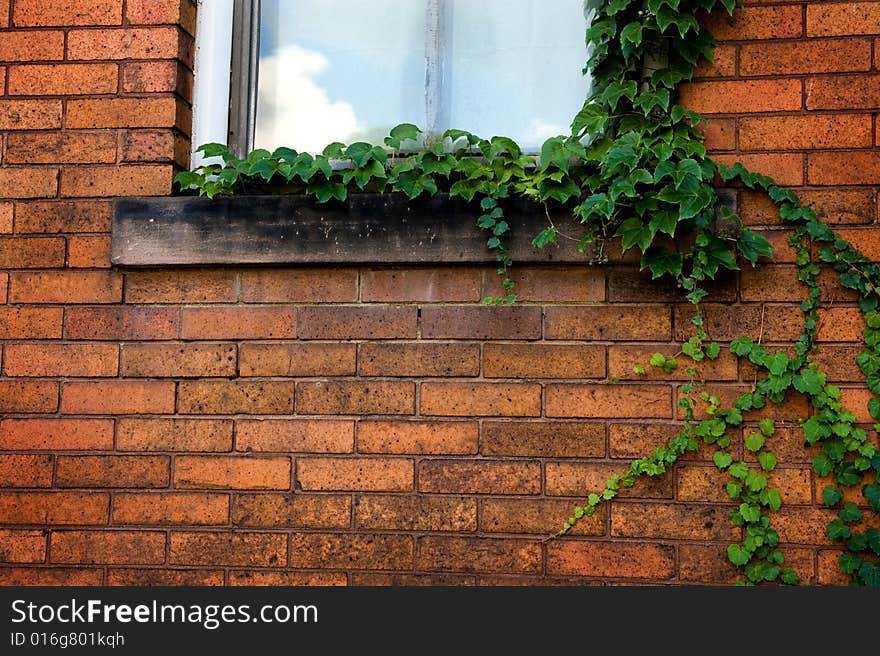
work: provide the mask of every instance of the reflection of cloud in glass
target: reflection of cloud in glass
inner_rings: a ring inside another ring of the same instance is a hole
[[[300,151],[319,152],[329,143],[336,140],[348,141],[364,129],[359,123],[352,105],[343,101],[333,101],[315,79],[327,70],[330,62],[323,54],[293,44],[289,44],[267,56],[261,57],[259,74],[258,117],[254,146],[271,150],[281,145],[292,147]]]

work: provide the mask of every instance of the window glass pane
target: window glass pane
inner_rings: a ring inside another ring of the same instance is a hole
[[[468,130],[485,138],[498,135],[514,138],[528,151],[537,152],[544,140],[551,136],[570,133],[570,122],[582,106],[589,89],[589,79],[581,73],[587,58],[585,39],[586,23],[583,0],[445,0],[444,114],[440,118],[441,124]]]
[[[259,78],[255,146],[270,149],[283,145],[303,151],[317,152],[333,141],[351,142],[361,140],[380,143],[393,125],[405,122],[425,125],[425,0],[261,0]]]

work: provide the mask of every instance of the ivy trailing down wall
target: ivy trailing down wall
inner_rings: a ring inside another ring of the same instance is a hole
[[[602,264],[608,242],[641,252],[641,267],[655,279],[672,278],[694,309],[693,336],[680,347],[683,361],[657,354],[634,372],[643,375],[652,366],[669,373],[683,365],[691,378],[678,402],[684,418],[682,430],[655,452],[633,461],[628,470],[610,478],[604,489],[589,493],[552,539],[561,538],[582,518],[643,476],[661,476],[683,455],[706,443],[715,449],[712,460],[730,478],[725,490],[734,503],[729,519],[742,529],[742,541],[728,546],[729,561],[742,569],[742,583],[798,583],[796,572],[787,567],[771,517],[782,505],[781,493],[770,485],[777,460],[772,451],[776,423],[765,417],[743,442],[755,459],[735,461],[730,452],[731,438],[752,412],[780,402],[793,391],[809,398],[813,413],[801,422],[805,444],[822,447],[812,462],[815,472],[827,482],[822,491],[823,502],[837,514],[827,525],[828,537],[844,546],[838,563],[854,584],[880,586],[880,453],[814,360],[822,296],[818,276],[824,267],[838,272],[841,286],[857,291],[865,320],[864,349],[856,359],[871,393],[880,396],[880,268],[838,235],[792,192],[738,164],[724,168],[706,155],[699,115],[676,103],[676,85],[690,79],[700,58],[711,59],[715,40],[697,18],[713,11],[735,12],[735,0],[595,0],[586,37],[590,55],[584,71],[593,78],[593,91],[571,123],[571,133],[547,139],[539,156],[525,155],[515,142],[499,135],[485,140],[461,129],[428,136],[412,124],[396,126],[381,145],[332,143],[318,156],[284,147],[272,151],[256,150],[239,160],[220,144],[203,145],[200,152],[223,161],[178,174],[176,182],[203,195],[279,192],[307,194],[319,202],[344,201],[351,190],[404,193],[410,199],[443,191],[480,205],[479,226],[488,232],[487,247],[496,254],[504,294],[486,303],[513,303],[516,299],[506,238],[512,229],[504,217],[505,198],[521,197],[548,208],[551,204],[569,206],[584,228],[577,238],[589,264]],[[729,343],[732,354],[749,360],[758,372],[751,388],[727,408],[700,380],[700,363],[718,358],[722,347],[707,334],[699,307],[717,273],[773,257],[771,245],[721,204],[717,187],[736,184],[767,193],[794,230],[790,238],[804,291],[803,331],[792,349],[773,352],[746,335]],[[558,236],[552,222],[532,240],[537,249],[556,242]],[[880,422],[880,399],[870,398],[869,415]]]

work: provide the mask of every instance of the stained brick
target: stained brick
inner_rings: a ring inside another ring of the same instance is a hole
[[[480,366],[480,348],[478,344],[442,343],[366,343],[359,346],[359,374],[365,376],[475,376],[479,374]]]
[[[0,412],[54,412],[58,409],[59,387],[58,382],[42,381],[32,381],[0,380]]]
[[[541,485],[541,467],[538,461],[468,460],[439,460],[424,460],[419,463],[418,480],[420,491],[451,494],[495,494],[532,495],[540,493]]]
[[[660,306],[612,306],[548,307],[546,311],[546,338],[553,339],[576,340],[665,340],[671,338],[671,320],[668,308]]]
[[[729,509],[713,505],[697,504],[688,505],[680,504],[656,503],[614,502],[611,508],[611,535],[618,537],[666,539],[721,540],[736,540],[740,532],[729,520]]]
[[[178,309],[174,308],[126,305],[110,307],[67,307],[66,338],[71,339],[128,340],[164,340],[176,338],[178,330]]]
[[[0,487],[12,487],[29,488],[52,487],[53,459],[52,455],[11,454],[0,454]],[[2,423],[0,423],[0,435],[2,435],[3,429]]]
[[[201,343],[197,344],[124,344],[121,351],[121,375],[131,377],[195,377],[234,376],[236,372],[236,346],[228,344]]]
[[[73,236],[68,238],[68,266],[72,268],[107,268],[111,267],[110,254],[110,236]]]
[[[630,543],[572,540],[551,542],[547,549],[547,573],[557,575],[579,575],[628,579],[651,579],[660,580],[673,578],[675,566],[675,555],[673,546],[648,543]]]
[[[34,376],[39,377],[62,376],[115,376],[118,371],[118,347],[114,344],[62,344],[47,342],[12,344],[6,346],[4,372],[9,376]]]
[[[138,568],[108,568],[106,586],[130,586],[134,587],[157,586],[220,586],[224,584],[223,570],[178,569]]]
[[[116,380],[96,382],[64,382],[62,394],[62,412],[74,414],[153,414],[170,413],[174,411],[174,390],[175,386],[173,382],[133,381]]]
[[[836,517],[836,513],[830,509],[782,508],[776,514],[773,519],[773,526],[779,533],[781,542],[811,545],[829,545],[833,543],[827,536],[826,528],[829,521]]]
[[[228,494],[214,493],[166,492],[117,493],[113,498],[112,524],[151,525],[215,525],[228,523],[230,502]]]
[[[165,130],[147,130],[127,131],[123,133],[120,145],[120,157],[123,162],[165,162],[172,161],[189,168],[189,149],[190,143],[188,139],[167,129]]]
[[[294,386],[292,382],[269,381],[184,381],[179,384],[178,397],[178,411],[182,414],[292,414],[294,409]]]
[[[610,454],[612,458],[634,459],[653,453],[655,449],[668,443],[671,438],[678,434],[683,426],[679,424],[663,423],[611,423],[609,427],[609,442]],[[705,459],[711,459],[712,452],[710,451],[706,454],[698,451],[696,455],[686,454],[681,459],[686,460],[704,456]],[[706,449],[711,447],[702,447]]]
[[[577,500],[515,499],[503,499],[487,498],[482,503],[480,526],[482,531],[520,534],[528,533],[546,536],[556,533],[562,524],[572,513],[575,506],[581,503]],[[570,532],[571,535],[606,535],[606,512],[602,507],[595,515],[583,517]]]
[[[0,307],[0,339],[56,339],[61,337],[63,313],[63,308],[47,308],[21,306],[17,307]]]
[[[703,81],[683,84],[679,87],[680,103],[702,114],[746,113],[780,111],[796,111],[801,109],[802,101],[802,86],[799,79],[784,78],[773,80]]]
[[[286,490],[290,488],[291,461],[286,457],[212,456],[177,456],[174,465],[174,487],[180,489]]]
[[[584,498],[586,494],[603,490],[608,479],[614,475],[620,475],[626,472],[626,465],[584,462],[548,462],[546,466],[545,483],[547,496],[563,496]],[[640,498],[671,499],[673,495],[673,483],[671,475],[664,477],[641,477],[633,487],[620,490],[620,498]],[[641,456],[649,454],[642,452]]]
[[[173,97],[163,97],[159,98],[115,98],[68,100],[65,127],[82,129],[97,128],[167,128],[179,125],[181,119],[179,106]]]
[[[349,496],[320,494],[321,495],[260,493],[262,494],[237,495],[233,503],[232,520],[234,526],[265,528],[321,529],[348,528],[351,522],[351,500]]]
[[[483,351],[483,364],[484,376],[488,378],[603,378],[605,374],[605,350],[603,346],[540,344],[485,344]]]
[[[158,564],[164,562],[165,542],[164,532],[130,531],[96,531],[54,531],[50,537],[50,558],[52,562],[63,563],[104,564]]]
[[[235,306],[231,307],[183,308],[181,315],[181,334],[184,339],[254,339],[289,338],[296,335],[296,308],[288,308]]]
[[[291,536],[290,549],[290,567],[357,570],[371,569],[398,570],[411,570],[413,566],[413,537],[398,535],[372,534],[295,533]]]
[[[276,420],[238,420],[236,427],[236,451],[314,453],[347,453],[353,451],[354,439],[354,422],[341,420],[280,419]]]
[[[868,109],[880,106],[880,75],[872,74],[868,75],[834,75],[816,76],[809,78],[805,81],[805,101],[807,110]]]
[[[470,537],[452,537],[426,536],[418,539],[417,546],[416,568],[431,571],[538,573],[542,566],[542,557],[540,544],[533,540],[519,540],[500,538]]]
[[[174,59],[180,52],[178,30],[173,27],[149,28],[69,30],[67,37],[67,58],[71,60],[160,59]]]
[[[605,273],[601,267],[575,266],[554,266],[540,267],[522,265],[513,267],[509,275],[514,282],[517,300],[527,302],[600,302],[605,300]],[[493,271],[485,271],[481,296],[497,298],[505,296],[499,276]]]
[[[39,272],[13,272],[10,276],[10,300],[14,303],[53,303],[76,304],[99,303],[119,303],[122,297],[122,278],[118,273],[107,271],[41,271]]]
[[[21,132],[8,135],[7,140],[6,161],[10,163],[111,163],[116,161],[117,139],[113,132],[78,132]]]
[[[119,25],[122,21],[122,5],[115,0],[55,0],[48,5],[42,0],[18,0],[15,4],[12,23],[16,26],[34,26],[57,25],[61,26],[76,25]]]
[[[52,129],[61,127],[62,105],[61,100],[40,100],[0,100],[0,129],[7,130]]]
[[[63,169],[61,177],[61,195],[65,197],[106,197],[129,196],[156,196],[167,195],[171,190],[173,170],[170,165],[117,165],[113,166],[70,167]]]
[[[705,25],[718,41],[795,38],[803,35],[803,25],[802,12],[800,6],[779,6],[777,7],[761,7],[737,8],[732,16],[721,10],[714,12]]]
[[[729,341],[744,335],[758,335],[763,328],[763,339],[770,341],[794,341],[800,334],[803,315],[798,305],[754,304],[726,305],[707,303],[702,305],[704,328],[713,340]],[[675,340],[687,340],[695,330],[691,322],[694,314],[693,307],[684,305],[675,307]]]
[[[739,145],[742,150],[803,150],[829,148],[836,149],[870,147],[873,141],[871,116],[863,114],[834,114],[823,115],[772,117],[747,117],[739,119]]]
[[[239,367],[241,376],[289,376],[294,377],[317,376],[347,376],[356,374],[356,356],[357,346],[353,344],[325,343],[314,342],[310,343],[244,343],[239,346]]]
[[[711,78],[732,77],[736,75],[737,57],[737,46],[728,44],[720,44],[714,48],[712,62],[703,57],[699,59],[694,69],[694,79]]]
[[[7,450],[110,450],[113,446],[113,421],[104,419],[14,419],[0,419],[0,448]]]
[[[338,303],[353,302],[357,300],[357,271],[353,269],[315,269],[295,270],[255,270],[241,272],[242,301],[254,303]]]
[[[44,561],[46,556],[47,537],[43,530],[6,530],[0,529],[0,562],[9,563],[40,563]]]
[[[716,162],[729,167],[739,162],[750,171],[772,176],[778,185],[791,186],[804,184],[804,172],[803,155],[798,153],[752,153],[739,155],[729,154],[720,154],[715,157]]]
[[[118,66],[111,64],[31,64],[9,66],[7,74],[8,95],[58,95],[71,96],[81,94],[107,94],[116,93],[118,86]]]
[[[849,2],[840,4],[832,3],[807,4],[806,21],[807,36],[832,36],[845,35],[880,34],[880,9],[875,2]]]
[[[0,43],[0,61],[9,62],[19,61],[30,62],[36,61],[59,60],[64,59],[64,32],[60,30],[30,30],[26,31],[14,31],[4,32],[2,43]]]
[[[195,4],[187,0],[129,0],[126,4],[125,16],[130,24],[171,24],[175,25],[179,24],[190,33],[194,33],[195,25]]]
[[[702,466],[687,466],[677,468],[677,496],[680,501],[701,502],[731,502],[725,487],[731,478],[714,467]],[[769,485],[778,490],[785,504],[809,504],[812,500],[812,487],[810,471],[806,469],[784,468],[776,468],[769,477]]]
[[[413,463],[410,459],[394,458],[349,458],[328,457],[324,458],[301,458],[297,460],[297,481],[302,490],[333,491],[407,491],[413,489]]]
[[[442,268],[416,269],[368,270],[361,272],[361,299],[365,302],[445,302],[466,301],[475,302],[480,299],[481,272],[477,269],[469,268]]]
[[[171,532],[169,562],[173,564],[188,565],[211,565],[273,567],[283,566],[287,560],[287,544],[286,535],[275,533],[237,533],[185,532]]]
[[[880,152],[865,152],[855,151],[842,158],[839,153],[827,152],[810,153],[807,157],[807,176],[809,184],[823,185],[866,184],[875,184],[880,176]]]
[[[417,308],[410,306],[375,306],[304,307],[299,309],[298,337],[302,339],[380,339],[411,338],[416,337],[417,321]]]
[[[10,492],[2,491],[0,495],[0,521],[4,524],[45,525],[98,525],[107,523],[109,512],[109,495],[105,493],[57,492]]]
[[[605,425],[599,423],[542,421],[538,422],[485,421],[482,428],[481,451],[484,455],[495,456],[539,457],[601,457],[605,455]]]
[[[546,391],[546,415],[553,417],[597,417],[620,418],[626,417],[641,418],[666,418],[672,416],[672,389],[662,385],[568,384],[548,384]]]
[[[35,167],[16,167],[0,168],[0,186],[4,191],[4,196],[8,198],[22,199],[55,197],[58,189],[58,170],[53,167],[33,168]]]
[[[103,569],[84,568],[18,567],[0,567],[0,584],[14,586],[98,586],[102,584],[103,576]]]
[[[477,527],[477,504],[475,499],[463,497],[441,496],[360,495],[356,500],[354,505],[355,521],[358,529],[424,531],[474,531]]]
[[[57,487],[75,487],[90,488],[113,487],[149,488],[167,487],[170,479],[170,458],[166,456],[62,456],[57,457],[55,478]]]
[[[426,415],[464,416],[503,416],[516,417],[541,416],[541,388],[540,384],[520,383],[421,383],[420,412]]]
[[[785,41],[742,45],[740,52],[740,73],[745,76],[833,72],[866,71],[871,68],[871,39],[826,39],[822,38],[797,41]]]
[[[541,335],[541,309],[537,307],[520,306],[508,307],[481,307],[470,305],[466,306],[429,306],[422,309],[422,336],[427,339],[539,339]]]
[[[196,452],[227,452],[232,450],[233,430],[232,420],[214,419],[157,419],[119,418],[117,430],[117,448],[121,451],[173,451]]]
[[[353,381],[337,381],[297,383],[297,414],[317,414],[396,415],[413,414],[415,402],[415,389],[413,383],[399,381],[363,380]]]
[[[410,421],[365,420],[358,423],[358,434],[357,441],[358,451],[363,453],[410,454],[472,454],[477,452],[478,434],[479,430],[477,422],[459,421],[438,421],[432,422]]]
[[[70,233],[109,232],[111,210],[110,201],[87,200],[83,201],[54,201],[17,202],[15,209],[15,232],[20,233]]]
[[[122,91],[126,93],[148,93],[177,92],[180,96],[185,98],[190,97],[191,85],[186,71],[178,61],[150,61],[142,62],[125,63],[122,68]]]

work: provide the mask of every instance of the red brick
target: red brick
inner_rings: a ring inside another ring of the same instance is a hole
[[[667,418],[672,416],[672,391],[670,387],[659,385],[571,384],[548,384],[546,391],[546,415],[556,417],[597,417],[620,418],[626,417],[641,418]]]
[[[58,409],[59,387],[57,382],[41,381],[30,381],[0,380],[0,412],[54,412]]]
[[[56,25],[60,26],[77,25],[120,25],[122,20],[122,6],[117,0],[54,0],[48,5],[42,0],[17,0],[14,7],[13,22],[14,26],[37,26]]]
[[[5,363],[5,373],[9,376],[31,376],[40,377],[63,376],[116,376],[118,369],[118,347],[114,344],[63,344],[40,342],[42,343],[11,344],[6,346]]]
[[[251,571],[229,570],[229,586],[292,586],[296,587],[307,586],[347,586],[347,577],[346,573],[322,572],[275,571],[261,571],[257,570]]]
[[[800,307],[796,305],[784,305],[744,304],[726,305],[706,303],[702,305],[704,328],[712,340],[729,341],[745,335],[751,335],[755,337],[763,331],[763,339],[769,341],[793,341],[801,334],[803,317]],[[683,341],[693,335],[695,329],[691,322],[694,312],[693,307],[688,304],[675,307],[675,339]]]
[[[151,61],[149,62],[136,62],[123,64],[122,71],[122,92],[127,93],[150,93],[175,92],[183,98],[189,98],[190,85],[187,79],[187,74],[181,63],[174,61]]]
[[[371,569],[396,570],[411,570],[413,566],[413,540],[411,536],[374,534],[292,533],[290,545],[290,567],[356,570]]]
[[[67,233],[110,232],[111,201],[54,201],[17,202],[15,209],[15,232],[20,233]]]
[[[790,79],[765,80],[707,81],[682,84],[679,88],[679,102],[690,109],[703,114],[735,114],[777,111],[796,111],[802,108],[802,87],[800,79]]]
[[[713,49],[713,61],[711,62],[704,57],[700,58],[694,69],[694,79],[708,78],[731,77],[736,76],[737,54],[737,47],[733,45],[720,44]]]
[[[718,545],[692,544],[684,544],[679,546],[679,576],[684,581],[699,582],[703,583],[730,584],[742,576],[742,572],[729,561],[726,546]]]
[[[0,27],[9,27],[10,8],[9,3],[4,2],[0,4]]]
[[[353,302],[357,300],[358,273],[355,269],[314,268],[297,270],[259,270],[243,271],[241,275],[242,300],[246,302],[261,303],[338,303]]]
[[[477,422],[457,421],[445,421],[441,422],[362,420],[358,424],[357,445],[359,453],[415,454],[475,454],[477,450],[479,428]]]
[[[67,37],[67,58],[71,60],[160,59],[175,59],[179,54],[178,41],[179,37],[177,29],[173,27],[157,27],[155,28],[142,28],[69,30]]]
[[[773,177],[777,184],[785,186],[799,185],[804,183],[804,170],[803,155],[798,153],[764,153],[760,154],[744,154],[740,155],[728,154],[720,154],[715,157],[715,161],[719,164],[730,167],[738,162],[751,172],[761,173]]]
[[[315,453],[351,453],[354,447],[354,422],[340,420],[279,419],[277,420],[237,420],[235,436],[236,451]]]
[[[857,388],[843,388],[841,391],[841,401],[842,405],[856,415],[858,421],[862,423],[871,423],[873,420],[867,409],[867,403],[873,396],[869,389],[862,387]]]
[[[473,305],[463,306],[429,306],[422,309],[422,337],[428,339],[541,339],[541,308],[524,306],[502,307],[481,307]]]
[[[180,489],[195,489],[284,490],[290,488],[290,459],[285,457],[212,456],[177,456],[174,465],[174,487]]]
[[[183,308],[181,315],[181,334],[183,339],[251,339],[290,338],[296,335],[296,308],[285,307],[234,306],[235,307],[199,308]]]
[[[488,378],[603,378],[605,374],[605,350],[603,346],[583,345],[529,344],[486,344],[483,349],[483,366],[484,376]]]
[[[294,409],[294,386],[292,382],[269,381],[184,381],[179,384],[178,397],[178,411],[182,414],[292,414]]]
[[[611,476],[625,473],[626,465],[586,462],[548,462],[546,466],[546,493],[550,496],[565,496],[583,498],[589,493],[602,491]],[[671,499],[673,495],[673,482],[671,476],[659,477],[641,477],[632,488],[620,490],[620,498],[652,498]]]
[[[10,234],[13,232],[14,218],[14,204],[11,202],[0,202],[0,234]],[[0,83],[2,83],[2,78],[0,78]]]
[[[174,411],[174,382],[134,381],[115,380],[113,381],[65,382],[62,391],[62,411],[71,414],[153,414],[170,413]]]
[[[392,574],[367,572],[353,572],[350,577],[349,585],[356,586],[471,586],[476,585],[476,577],[467,575],[447,574],[412,574],[396,573]]]
[[[195,3],[185,0],[128,0],[126,4],[125,16],[130,24],[165,24],[180,25],[190,33],[194,33],[195,25]]]
[[[510,275],[515,284],[514,292],[518,301],[531,302],[600,302],[605,300],[605,274],[601,268],[582,266],[537,266],[518,265],[512,269]],[[503,291],[500,278],[494,270],[484,272],[482,297],[500,297],[506,295]]]
[[[102,584],[103,574],[103,569],[57,568],[11,567],[1,567],[0,572],[0,585],[17,586],[98,586]]]
[[[466,301],[475,302],[480,300],[481,273],[478,269],[442,267],[442,268],[415,269],[367,270],[361,272],[361,301],[366,302],[445,302]]]
[[[702,127],[705,140],[705,146],[710,151],[736,150],[736,121],[733,119],[714,118]]]
[[[120,157],[123,162],[166,162],[170,161],[188,165],[189,151],[189,141],[183,137],[171,131],[172,130],[149,130],[127,131],[123,133],[120,148]]]
[[[752,410],[749,419],[756,420],[766,417],[772,417],[778,420],[800,420],[809,415],[809,404],[807,398],[791,390],[780,404],[768,403],[762,410]],[[713,394],[721,400],[721,407],[727,408],[731,407],[737,398],[744,393],[751,393],[750,385],[744,384],[737,385],[727,384],[718,384],[712,388]],[[705,407],[701,402],[695,409],[696,419],[706,418]],[[679,419],[684,419],[684,411],[679,409]]]
[[[67,197],[164,196],[170,193],[173,171],[170,165],[117,165],[115,166],[71,167],[63,169],[61,177],[61,195]]]
[[[852,152],[843,157],[838,153],[824,152],[808,153],[807,166],[807,176],[810,184],[823,185],[856,184],[875,184],[880,177],[880,152]]]
[[[700,379],[705,381],[716,380],[736,380],[738,376],[737,358],[725,348],[716,360],[705,360],[697,364],[683,359],[676,370],[670,374],[665,373],[662,369],[648,365],[653,353],[660,353],[667,357],[674,357],[679,351],[678,347],[663,344],[651,346],[615,346],[608,349],[609,377],[615,380],[691,380],[686,370],[690,367],[697,369]],[[644,367],[646,375],[636,374],[633,369],[636,365]]]
[[[232,376],[236,375],[236,347],[231,344],[201,343],[194,344],[127,344],[122,346],[120,375],[132,377],[194,377]]]
[[[107,268],[111,267],[110,254],[110,236],[71,236],[68,240],[68,267],[73,268]]]
[[[608,272],[608,299],[613,302],[642,303],[656,303],[677,301],[682,298],[682,291],[672,279],[653,280],[649,271],[641,271],[636,267],[615,267]],[[720,273],[715,280],[707,286],[712,298],[719,301],[728,300],[734,300],[736,296],[736,277],[730,274]]]
[[[174,308],[152,307],[142,307],[127,305],[112,307],[75,307],[67,308],[66,334],[67,339],[139,340],[159,340],[176,338],[178,330],[178,310]]]
[[[64,59],[64,32],[59,30],[31,30],[27,31],[14,31],[4,32],[2,43],[0,43],[0,61],[9,62],[20,61],[31,62],[36,61],[59,60]]]
[[[865,325],[864,317],[858,308],[848,307],[833,307],[819,312],[818,339],[822,342],[856,342],[861,341]]]
[[[419,463],[418,478],[419,490],[423,492],[462,494],[496,494],[529,495],[539,494],[541,489],[541,464],[534,461],[476,460],[454,459],[440,460],[424,460]]]
[[[227,494],[215,493],[163,492],[147,493],[118,493],[113,498],[112,524],[153,525],[215,525],[228,523],[230,502]]]
[[[541,416],[541,388],[540,384],[520,383],[437,383],[425,382],[421,386],[420,412],[427,415],[466,416],[507,416],[514,417]]]
[[[364,343],[359,346],[359,373],[363,376],[478,376],[480,369],[480,348],[478,344],[444,343],[420,343]]]
[[[826,529],[828,522],[836,516],[835,512],[830,509],[783,508],[773,516],[773,526],[778,530],[781,543],[792,543],[808,545],[831,545],[831,540],[827,536]]]
[[[122,297],[122,278],[118,273],[101,271],[43,271],[41,272],[13,272],[10,276],[10,300],[14,303],[62,303],[66,304],[87,303],[119,303]]]
[[[730,481],[730,476],[714,467],[691,465],[677,468],[677,497],[679,501],[702,502],[731,502],[724,486]],[[812,487],[810,470],[798,468],[776,468],[769,477],[769,485],[779,491],[784,504],[809,504],[812,500]],[[775,452],[772,443],[770,448]]]
[[[287,535],[274,533],[244,533],[172,532],[170,538],[170,564],[275,567],[284,565],[287,560]]]
[[[867,147],[872,146],[872,122],[870,116],[862,114],[821,115],[772,117],[750,117],[739,119],[739,145],[744,150],[790,150],[830,148],[837,149]]]
[[[861,109],[870,109],[880,106],[880,75],[832,75],[811,77],[805,81],[806,99],[806,108],[810,110]]]
[[[412,338],[416,337],[417,325],[417,308],[413,306],[378,306],[304,307],[299,309],[298,337],[302,339],[381,339]]]
[[[502,538],[425,536],[417,539],[416,569],[432,571],[539,573],[542,567],[542,558],[541,545],[533,540],[519,540]]]
[[[113,448],[113,420],[92,419],[0,419],[0,448],[8,450],[108,450]]]
[[[0,238],[0,267],[11,269],[43,268],[62,267],[64,263],[65,244],[63,238],[49,237],[12,237],[8,238]]]
[[[787,41],[759,44],[745,44],[740,48],[740,74],[744,76],[833,72],[866,71],[871,69],[871,39],[812,39],[788,42]]]
[[[4,524],[63,525],[94,525],[106,524],[109,516],[109,495],[105,493],[55,492],[0,492],[0,521]]]
[[[395,458],[351,458],[328,457],[324,458],[301,458],[297,460],[297,482],[302,490],[335,491],[407,491],[413,489],[413,463],[411,459]]]
[[[543,421],[539,422],[494,422],[484,421],[481,443],[481,454],[492,456],[545,457],[601,457],[605,455],[605,432],[604,425],[596,423]]]
[[[227,452],[232,450],[233,424],[232,420],[196,419],[155,419],[119,418],[117,430],[117,448],[121,451],[173,451],[196,452]]]
[[[715,38],[719,41],[794,38],[803,35],[803,23],[801,6],[780,6],[778,7],[759,7],[742,9],[738,8],[732,16],[721,10],[715,11],[705,25]]]
[[[872,34],[880,34],[880,9],[875,2],[847,2],[838,4],[834,3],[811,4],[807,5],[806,22],[807,36],[828,36]]]
[[[0,276],[0,302],[5,303],[7,302],[8,278],[8,273],[4,272]]]
[[[843,551],[842,549],[823,549],[818,552],[817,561],[817,584],[825,586],[846,586],[850,585],[851,578],[841,570],[838,560]]]
[[[52,483],[53,459],[52,455],[11,454],[0,454],[0,487],[15,487],[28,488],[51,487]],[[0,421],[0,435],[3,435],[4,427]]]
[[[355,522],[358,529],[422,531],[475,531],[477,527],[477,500],[464,497],[444,496],[360,495],[354,503]]]
[[[17,199],[54,197],[58,189],[58,169],[51,167],[34,168],[30,167],[17,167],[13,168],[0,168],[0,185],[6,198],[13,198]]]
[[[668,443],[670,439],[676,436],[682,428],[681,424],[661,423],[611,423],[609,427],[609,445],[611,458],[633,459],[649,455],[655,451],[655,449]],[[685,455],[682,459],[689,459],[694,456]],[[711,451],[705,457],[711,460]]]
[[[223,570],[173,569],[165,569],[149,568],[145,569],[133,568],[108,568],[106,585],[113,586],[143,587],[148,586],[222,586],[224,582]]]
[[[63,309],[59,308],[10,307],[0,307],[0,339],[52,339],[61,337]]]
[[[403,415],[414,413],[415,399],[414,383],[401,381],[361,380],[354,381],[336,381],[297,383],[297,413],[306,414]]]
[[[146,531],[68,531],[54,531],[50,537],[50,562],[65,563],[102,564],[159,564],[164,561],[165,547],[165,536],[164,532]]]
[[[181,119],[177,101],[172,97],[161,97],[159,98],[114,98],[71,100],[67,102],[67,109],[65,127],[86,129],[93,128],[166,128],[177,126]]]
[[[111,163],[116,161],[116,135],[111,132],[21,132],[8,135],[7,139],[6,162],[11,163]]]
[[[649,579],[660,580],[673,578],[675,568],[675,555],[673,546],[648,543],[605,542],[577,540],[558,540],[550,543],[547,548],[547,573],[559,575],[579,575],[625,579]]]
[[[239,527],[270,528],[321,529],[348,528],[351,523],[351,500],[349,496],[320,494],[321,495],[260,493],[262,494],[237,495],[233,503],[232,520],[233,525]]]
[[[52,129],[61,127],[62,105],[61,100],[0,100],[0,129],[7,130],[38,129]]]
[[[620,340],[625,341],[648,340],[668,340],[671,336],[671,318],[668,308],[660,306],[613,306],[547,307],[546,312],[546,338],[551,339],[580,340]]]
[[[66,96],[92,94],[109,94],[116,93],[118,88],[118,66],[111,64],[38,64],[16,65],[8,67],[7,78],[8,95],[62,95]]]
[[[236,274],[231,271],[199,271],[180,270],[172,271],[128,272],[126,276],[126,303],[144,302],[149,303],[218,303],[235,301],[235,286]]]
[[[169,482],[170,459],[166,456],[58,456],[56,468],[56,486],[61,487],[142,487],[146,488],[167,487]]]
[[[729,520],[729,508],[702,504],[686,505],[682,504],[658,503],[614,502],[611,508],[611,536],[647,539],[736,540],[740,532]]]
[[[45,532],[41,530],[0,530],[0,562],[9,563],[43,563],[46,557],[47,538]]]
[[[537,534],[545,536],[556,533],[569,517],[579,502],[575,500],[521,499],[501,499],[487,498],[482,503],[480,526],[481,530],[494,533]],[[604,508],[600,508],[594,515],[583,517],[571,531],[570,535],[606,535],[606,513]]]
[[[356,354],[357,348],[355,344],[326,343],[244,343],[239,346],[239,367],[241,376],[290,376],[294,377],[313,376],[350,376],[356,373]]]
[[[833,344],[821,344],[820,348],[813,355],[813,359],[826,374],[829,382],[857,381],[861,379],[862,374],[856,362],[856,357],[863,350],[862,346],[839,345]]]
[[[797,267],[782,265],[776,266],[772,265],[755,268],[745,268],[741,274],[741,296],[743,301],[782,301],[795,302],[806,295],[806,289],[797,281]]]

